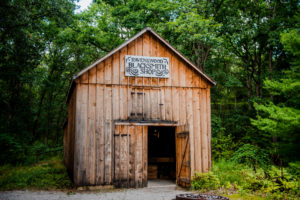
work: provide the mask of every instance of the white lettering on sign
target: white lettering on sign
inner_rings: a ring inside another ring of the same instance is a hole
[[[169,58],[165,57],[151,57],[141,56],[125,55],[125,76],[147,77],[148,77],[169,78]]]

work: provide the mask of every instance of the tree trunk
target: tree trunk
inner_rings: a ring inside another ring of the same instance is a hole
[[[251,76],[248,76],[247,78],[247,82],[248,96],[248,110],[251,110],[252,108],[251,104],[252,92],[252,85]]]

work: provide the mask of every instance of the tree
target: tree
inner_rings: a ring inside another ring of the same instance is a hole
[[[264,81],[264,86],[267,91],[274,96],[274,101],[269,100],[260,104],[256,103],[255,108],[257,111],[257,120],[252,120],[252,124],[262,131],[274,137],[278,138],[278,141],[274,144],[275,148],[275,154],[279,154],[281,158],[286,160],[291,159],[299,159],[299,155],[298,153],[300,150],[299,146],[300,138],[300,101],[299,103],[300,95],[300,34],[299,29],[293,29],[285,32],[281,35],[281,41],[284,46],[284,48],[292,57],[291,66],[289,70],[284,71],[284,77],[272,80],[268,79]]]
[[[35,103],[35,97],[39,95],[36,84],[38,80],[44,78],[38,73],[38,69],[42,61],[44,55],[53,40],[61,29],[65,28],[72,21],[73,10],[75,6],[72,1],[65,0],[51,1],[39,1],[35,0],[29,1],[11,1],[5,0],[0,2],[0,84],[0,102],[1,110],[0,117],[1,123],[0,127],[1,141],[1,151],[7,158],[4,162],[16,161],[26,150],[25,146],[31,143],[35,136],[32,132],[36,110]]]

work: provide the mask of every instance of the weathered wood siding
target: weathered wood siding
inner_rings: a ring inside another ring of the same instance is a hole
[[[73,176],[74,160],[74,152],[75,132],[75,127],[76,107],[76,90],[74,90],[69,101],[68,108],[68,120],[66,125],[64,128],[64,136],[63,140],[64,148],[63,154],[64,162],[67,168],[69,175]]]
[[[118,187],[142,187],[147,186],[147,132],[148,130],[146,126],[116,125],[114,132],[114,184]]]
[[[199,74],[149,32],[147,32],[93,68],[76,79],[76,110],[74,122],[76,124],[75,133],[74,180],[76,185],[88,185],[113,184],[115,174],[114,167],[120,167],[120,165],[113,162],[123,162],[114,157],[115,151],[124,150],[122,156],[132,156],[130,152],[132,148],[127,149],[122,145],[141,145],[139,144],[132,144],[130,137],[120,139],[116,139],[113,134],[118,134],[120,127],[116,130],[114,123],[117,121],[127,121],[125,120],[137,121],[142,120],[155,122],[170,121],[177,122],[178,125],[184,125],[188,126],[190,137],[190,141],[189,146],[191,162],[191,172],[183,172],[193,175],[195,171],[203,172],[207,172],[211,166],[210,141],[210,84]],[[125,72],[124,61],[125,55],[131,55],[161,57],[169,57],[170,63],[170,78],[146,78],[126,77]],[[128,172],[126,178],[132,176],[133,171],[127,169],[133,166],[124,163],[123,169]],[[122,170],[118,173],[124,173]]]

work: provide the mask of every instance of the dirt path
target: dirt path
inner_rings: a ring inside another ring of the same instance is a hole
[[[107,192],[77,192],[74,194],[67,194],[66,192],[54,191],[10,191],[0,192],[0,200],[171,200],[175,198],[176,194],[187,193],[188,191],[181,189],[183,188],[176,187],[175,183],[167,181],[148,181],[148,188],[134,189],[129,189],[119,190]]]

